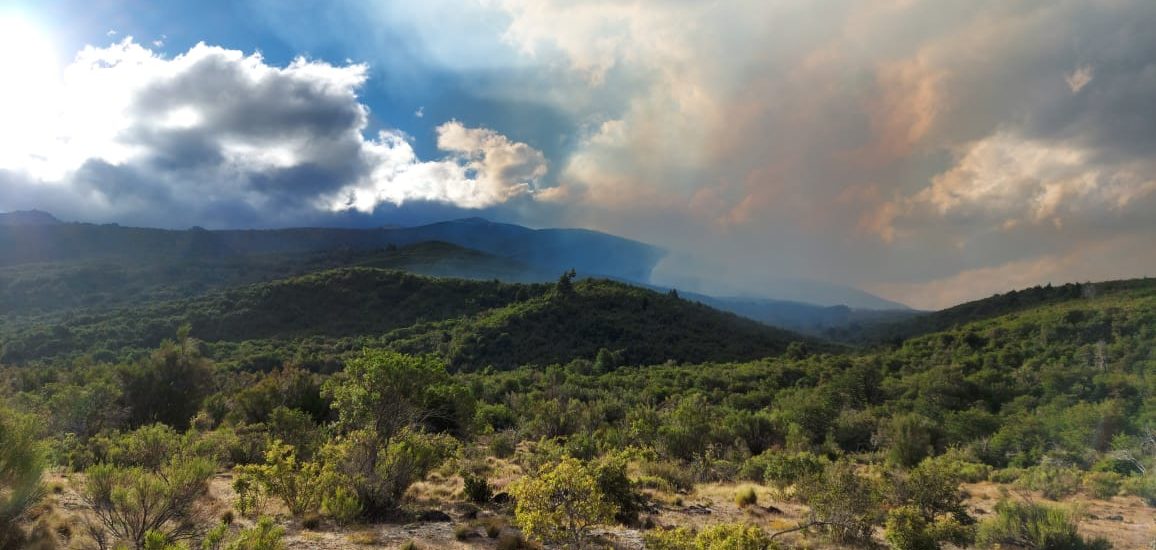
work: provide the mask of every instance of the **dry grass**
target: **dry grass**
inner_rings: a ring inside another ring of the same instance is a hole
[[[346,537],[349,542],[358,545],[377,545],[381,543],[379,535],[377,531],[370,530],[368,531],[360,531],[349,533]]]

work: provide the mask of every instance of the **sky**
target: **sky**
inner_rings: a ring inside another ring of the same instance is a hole
[[[648,242],[668,249],[654,282],[721,294],[770,294],[785,281],[810,280],[852,286],[920,308],[936,308],[1032,285],[1156,275],[1156,3],[1149,0],[392,0],[80,1],[6,0],[0,14],[0,211],[40,208],[66,220],[177,228],[410,225],[474,215],[534,227],[586,227]]]

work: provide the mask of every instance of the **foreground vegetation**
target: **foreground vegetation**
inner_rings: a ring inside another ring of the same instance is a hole
[[[538,543],[575,547],[604,543],[608,525],[630,526],[650,548],[870,547],[1109,548],[1111,542],[1080,532],[1084,512],[1070,500],[1136,498],[1156,507],[1156,286],[1149,282],[1061,287],[1064,297],[971,307],[955,325],[847,351],[754,325],[668,295],[564,275],[556,285],[528,286],[428,279],[366,269],[329,272],[196,301],[167,303],[62,325],[11,332],[5,352],[5,405],[0,424],[0,548],[280,548],[286,527],[339,531],[343,526],[431,520],[431,506],[475,522],[507,518],[520,529],[493,528],[494,540],[508,548]],[[663,520],[666,508],[692,514],[706,487],[727,487],[737,515],[691,527]],[[980,512],[969,506],[961,486],[993,482],[1006,491],[1000,504]],[[127,335],[137,323],[170,323],[170,338],[150,350]],[[66,511],[45,509],[44,494],[75,493],[80,503]],[[452,480],[453,492],[433,498],[420,492],[428,479]],[[770,507],[800,509],[789,525],[770,519]],[[70,476],[55,488],[40,481],[47,468]],[[228,499],[212,488],[228,472]],[[458,501],[473,501],[473,508],[449,510]]]

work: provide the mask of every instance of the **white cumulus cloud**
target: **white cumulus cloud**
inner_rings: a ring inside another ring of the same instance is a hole
[[[41,82],[41,91],[22,105],[5,107],[24,112],[19,124],[0,125],[0,143],[7,144],[0,156],[0,208],[21,207],[21,203],[52,195],[57,204],[66,196],[86,220],[127,216],[166,225],[230,220],[243,224],[246,211],[252,219],[291,221],[294,215],[328,209],[372,210],[379,204],[424,199],[469,208],[488,206],[531,193],[548,168],[544,156],[529,145],[516,143],[495,132],[451,122],[438,127],[439,145],[446,157],[423,162],[400,131],[386,130],[373,137],[365,135],[370,112],[357,96],[368,75],[364,64],[337,65],[299,57],[284,67],[271,65],[260,55],[201,44],[170,59],[128,38],[109,47],[83,49],[55,82]]]

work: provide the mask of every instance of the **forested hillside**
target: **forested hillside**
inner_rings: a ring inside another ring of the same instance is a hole
[[[221,532],[236,537],[262,527],[249,492],[283,503],[281,525],[294,545],[345,531],[351,521],[393,533],[393,522],[423,522],[431,507],[446,515],[463,538],[491,530],[508,547],[559,540],[551,529],[571,520],[536,500],[561,486],[578,501],[600,503],[583,520],[616,527],[574,534],[585,543],[637,540],[656,548],[709,548],[712,540],[770,549],[770,536],[789,547],[862,548],[883,544],[905,550],[1032,543],[1038,548],[1136,548],[1144,544],[1156,490],[1156,282],[1141,280],[1028,289],[932,314],[919,334],[851,349],[805,339],[679,297],[604,280],[577,280],[569,272],[550,285],[434,278],[369,267],[343,268],[103,313],[77,314],[5,330],[5,436],[35,439],[36,460],[77,472],[59,491],[110,517],[137,506],[129,501],[100,500],[86,480],[98,479],[123,492],[135,475],[156,485],[161,503],[186,479],[198,500],[180,503],[174,514],[208,530],[215,520],[196,515],[206,505],[229,508],[239,524]],[[228,470],[234,478],[232,497],[211,496],[212,472]],[[70,512],[39,517],[78,534],[81,517]],[[87,537],[50,529],[37,536],[71,544]],[[179,523],[163,521],[157,536],[180,537]],[[17,520],[15,531],[33,537],[32,520]],[[460,535],[446,533],[422,539],[435,546]],[[693,515],[695,529],[676,529]]]
[[[296,341],[341,342],[337,347],[354,347],[353,340],[371,341],[373,345],[419,353],[439,353],[458,369],[561,363],[574,358],[593,358],[602,348],[610,351],[619,363],[646,364],[673,361],[740,360],[780,354],[792,342],[808,339],[668,295],[609,281],[575,281],[567,275],[556,285],[520,284],[425,277],[379,268],[342,268],[284,280],[215,292],[199,298],[153,303],[99,313],[70,315],[57,322],[30,321],[5,331],[2,360],[11,364],[96,353],[99,357],[116,357],[121,350],[153,348],[188,323],[191,336],[209,343],[248,342],[265,349],[294,345]],[[218,358],[245,361],[225,351]]]

